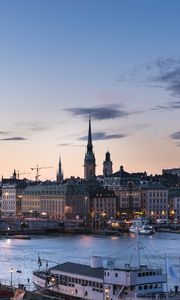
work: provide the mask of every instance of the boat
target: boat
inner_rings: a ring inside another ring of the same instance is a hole
[[[147,225],[143,225],[143,226],[139,228],[139,234],[148,234],[146,235],[154,233],[154,230],[152,226]]]
[[[139,226],[133,225],[131,225],[129,229],[129,232],[134,233],[138,234],[136,233],[138,232],[140,234],[144,234],[146,235],[154,233],[154,230],[152,226],[146,225]]]
[[[146,265],[140,263],[140,246],[138,241],[137,243],[137,265],[132,266],[128,263],[121,268],[115,266],[112,262],[105,267],[103,265],[103,261],[102,257],[96,256],[91,257],[90,265],[86,265],[72,262],[65,262],[44,270],[37,270],[33,272],[33,281],[39,293],[46,290],[52,295],[58,295],[66,300],[81,300],[79,299],[88,300],[143,300],[164,299],[180,300],[180,295],[177,290],[172,293],[167,292],[167,274],[163,271],[161,267],[149,267]],[[139,240],[139,236],[137,233],[138,238]]]
[[[153,227],[149,225],[147,221],[146,220],[136,219],[138,220],[134,220],[132,224],[129,228],[129,232],[142,234],[151,234],[155,232]]]
[[[31,239],[31,236],[27,235],[7,235],[6,238],[11,239]]]

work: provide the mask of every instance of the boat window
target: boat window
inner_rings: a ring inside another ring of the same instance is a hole
[[[141,277],[141,273],[138,273],[138,277]]]
[[[139,290],[142,290],[142,286],[139,286]]]
[[[118,277],[118,273],[115,273],[115,277]]]
[[[147,290],[148,288],[148,286],[146,285],[144,285],[144,290]]]

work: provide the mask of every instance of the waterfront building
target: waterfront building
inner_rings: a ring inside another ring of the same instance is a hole
[[[60,185],[54,184],[45,184],[39,183],[41,184],[32,185],[27,187],[24,191],[22,199],[22,214],[27,216],[38,215],[39,215],[50,218],[57,218],[63,220],[64,220],[64,198],[65,198],[62,187]]]
[[[92,141],[91,124],[91,118],[89,118],[89,124],[88,135],[88,139],[87,148],[84,160],[84,179],[87,180],[91,180],[95,177],[96,173],[95,171],[96,167],[95,154],[94,156],[93,149]]]
[[[66,189],[65,196],[65,213],[66,219],[81,219],[85,220],[89,218],[89,196],[88,189],[87,185],[83,182],[79,181],[75,181],[73,182],[67,182],[65,185]]]
[[[112,162],[111,160],[109,151],[107,151],[105,157],[105,161],[103,163],[103,176],[108,177],[106,176],[111,176],[113,172],[112,167]]]
[[[1,209],[2,215],[7,216],[16,216],[20,214],[21,214],[21,201],[23,192],[26,187],[27,187],[28,183],[26,179],[21,180],[16,178],[15,173],[16,175],[15,170],[12,177],[13,178],[2,178],[2,205]]]
[[[166,174],[176,175],[180,177],[180,168],[172,168],[168,169],[163,169],[162,172],[163,175]]]
[[[121,166],[119,171],[118,171],[107,177],[104,177],[103,182],[104,187],[108,188],[110,190],[114,191],[115,194],[117,198],[117,216],[119,217],[127,215],[129,217],[133,217],[137,214],[142,214],[141,195],[141,189],[140,180],[135,177],[134,177],[129,173],[124,171],[124,170],[123,166]]]
[[[150,218],[155,220],[158,219],[167,219],[168,217],[168,191],[167,187],[165,187],[159,184],[152,184],[148,183],[143,185],[142,184],[141,190],[142,190],[141,194],[142,198],[142,206],[145,212],[145,215]]]
[[[52,218],[64,220],[72,220],[77,218],[79,219],[83,219],[87,217],[89,212],[89,198],[87,190],[87,186],[83,182],[85,181],[78,179],[72,178],[65,181],[61,184],[53,183],[41,183],[34,185],[28,186],[24,192],[22,199],[22,212],[25,216],[31,212],[36,212],[40,215],[43,215]]]
[[[1,213],[2,201],[2,187],[0,185],[0,215],[1,217]]]
[[[102,187],[99,187],[95,189],[95,190],[90,196],[90,212],[92,223],[94,223],[95,227],[97,227],[97,222],[99,228],[104,228],[104,227],[106,220],[112,219],[116,219],[116,202],[117,200],[114,191],[109,190]]]
[[[169,194],[169,217],[173,222],[173,220],[177,220],[178,223],[180,220],[180,189],[172,189],[174,190],[170,190],[168,196]]]

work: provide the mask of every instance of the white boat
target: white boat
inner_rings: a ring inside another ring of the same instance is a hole
[[[40,270],[33,272],[33,280],[36,287],[40,290],[48,290],[51,295],[58,295],[66,300],[86,300],[143,300],[147,299],[151,300],[160,299],[173,299],[180,300],[180,294],[178,293],[171,294],[165,291],[167,288],[167,276],[160,267],[153,268],[146,265],[141,265],[140,260],[140,252],[139,241],[137,244],[137,266],[134,267],[127,264],[122,268],[111,265],[111,267],[103,267],[102,258],[96,256],[92,257],[90,266],[72,262],[66,262],[55,266],[44,271]]]
[[[137,225],[133,224],[129,227],[129,232],[134,233],[138,233],[139,231],[139,227]]]
[[[134,221],[130,227],[129,228],[129,232],[142,234],[151,234],[155,232],[153,227],[148,224],[146,223],[148,222],[143,221],[140,219],[136,220],[134,220]]]
[[[148,234],[146,235],[154,233],[154,230],[152,226],[147,225],[143,225],[143,226],[139,228],[139,234]]]
[[[129,232],[135,233],[138,234],[136,233],[142,234],[146,234],[146,235],[154,233],[154,230],[152,226],[146,225],[139,226],[133,225],[131,225],[129,229]]]

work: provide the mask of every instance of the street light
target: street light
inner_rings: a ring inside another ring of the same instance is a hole
[[[109,295],[108,294],[109,290],[106,286],[105,291],[105,299],[108,300],[109,299]]]
[[[11,279],[10,284],[12,287],[12,276],[14,269],[12,267],[10,270],[11,275]]]

